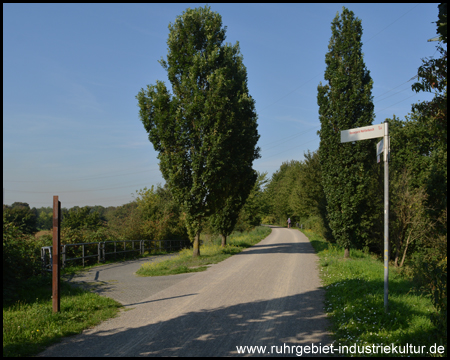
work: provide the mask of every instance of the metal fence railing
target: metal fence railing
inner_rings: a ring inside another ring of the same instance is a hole
[[[82,265],[85,266],[85,259],[92,258],[97,258],[97,262],[102,262],[106,261],[106,255],[112,255],[116,258],[118,254],[133,252],[138,252],[142,255],[147,251],[169,251],[180,250],[190,245],[189,240],[123,240],[121,241],[110,241],[86,243],[66,244],[61,246],[61,264],[64,268],[68,261],[82,260]],[[52,271],[52,246],[46,246],[41,248],[42,271]]]

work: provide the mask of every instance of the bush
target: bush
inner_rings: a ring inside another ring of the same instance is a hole
[[[320,235],[321,237],[326,238],[326,229],[323,220],[320,216],[312,216],[303,221],[303,228],[311,230],[315,233]]]
[[[4,216],[3,223],[3,296],[4,300],[11,298],[14,294],[22,281],[40,273],[41,269],[40,250],[42,246],[48,246],[52,244],[46,236],[36,240],[33,235],[24,235],[15,224],[6,221]]]
[[[434,251],[430,252],[423,251],[425,252],[415,254],[413,258],[413,266],[414,280],[420,289],[431,296],[434,307],[436,311],[433,315],[432,320],[437,329],[437,339],[443,344],[447,345],[447,257],[442,258],[435,256]]]
[[[11,206],[3,205],[3,216],[4,222],[13,223],[22,232],[26,234],[33,234],[36,230],[36,208],[31,209],[27,203],[21,203],[15,202]]]
[[[277,223],[275,216],[271,215],[269,215],[265,216],[262,220],[262,224],[265,224],[272,225]]]

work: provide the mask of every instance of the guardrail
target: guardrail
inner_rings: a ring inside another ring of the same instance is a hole
[[[61,245],[61,266],[65,268],[67,261],[80,260],[81,258],[83,266],[85,266],[85,259],[97,257],[97,263],[106,261],[106,255],[110,255],[114,254],[115,259],[119,253],[138,252],[142,255],[147,251],[158,250],[160,251],[165,250],[173,251],[174,250],[180,250],[190,245],[189,240],[124,240],[120,241],[111,241],[84,243],[69,244]],[[41,253],[42,271],[52,271],[52,246],[46,246],[41,248]],[[80,249],[81,247],[81,256],[77,257],[68,257],[71,256],[76,256]],[[123,250],[118,248],[118,243],[123,243]],[[134,243],[138,243],[136,247]],[[155,244],[159,242],[159,246]],[[131,243],[131,246],[126,246]],[[146,242],[149,245],[146,247]]]

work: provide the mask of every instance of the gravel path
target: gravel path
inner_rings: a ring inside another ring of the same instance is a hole
[[[119,302],[126,307],[136,305],[148,297],[164,289],[173,285],[187,277],[191,276],[193,273],[161,277],[144,277],[138,276],[134,273],[141,267],[141,264],[149,262],[158,262],[176,256],[176,254],[155,256],[105,265],[95,267],[91,269],[73,276],[65,277],[70,283],[90,290],[100,295],[109,297]]]
[[[273,227],[272,234],[258,244],[220,263],[213,265],[205,272],[158,277],[142,278],[132,274],[140,267],[132,262],[111,265],[90,270],[91,281],[105,281],[97,290],[123,303],[131,311],[122,311],[120,315],[80,334],[66,339],[48,348],[40,356],[226,356],[238,355],[236,346],[266,346],[266,354],[277,346],[279,351],[285,344],[292,349],[290,354],[284,349],[284,355],[296,356],[292,346],[315,344],[325,346],[332,342],[326,329],[329,325],[323,307],[323,291],[320,287],[317,265],[317,257],[307,238],[298,230]]]

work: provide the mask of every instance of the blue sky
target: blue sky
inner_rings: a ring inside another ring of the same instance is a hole
[[[136,190],[164,182],[158,167],[157,155],[139,118],[136,96],[140,89],[159,80],[168,83],[166,72],[157,61],[167,55],[168,24],[189,7],[194,8],[205,4],[3,4],[3,175],[4,203],[27,202],[32,207],[52,206],[53,195],[58,195],[63,207],[92,205],[117,206],[131,201]],[[416,74],[422,58],[436,56],[436,42],[426,42],[436,36],[437,3],[409,4],[210,4],[212,10],[219,13],[227,30],[226,42],[239,42],[248,74],[249,93],[256,100],[262,157],[254,162],[254,168],[271,176],[284,161],[303,160],[304,151],[316,151],[319,145],[318,128],[317,86],[323,78],[332,20],[344,5],[362,20],[364,60],[374,82],[375,123],[380,123],[394,114],[402,118],[410,112],[412,103],[433,98],[431,94],[413,93],[410,79]]]

